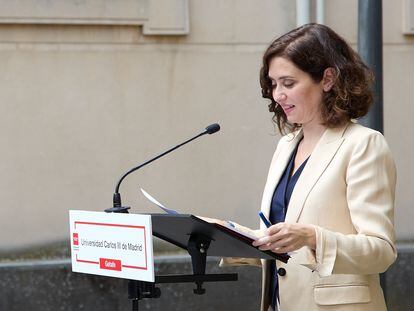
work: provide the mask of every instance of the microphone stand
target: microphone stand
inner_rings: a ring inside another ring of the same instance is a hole
[[[207,250],[211,241],[197,234],[191,234],[190,238],[187,245],[187,248],[192,260],[193,271],[194,275],[172,275],[156,276],[154,283],[150,282],[131,280],[128,281],[128,299],[132,300],[132,311],[138,311],[139,305],[139,300],[146,298],[159,298],[161,295],[161,290],[154,285],[158,283],[176,283],[191,282],[196,284],[197,288],[193,290],[194,294],[200,295],[206,293],[202,286],[203,282],[230,281],[237,281],[237,274],[231,274],[207,275],[205,274]],[[220,130],[220,125],[215,123],[206,127],[205,131],[168,150],[153,158],[127,171],[119,180],[116,186],[113,198],[113,207],[104,210],[108,213],[129,213],[130,206],[122,206],[119,190],[121,183],[128,175],[190,142],[206,134],[212,134]]]
[[[113,197],[113,207],[105,210],[105,212],[128,213],[128,209],[131,207],[122,206],[121,201],[121,196],[119,192],[120,185],[125,178],[130,174],[135,171],[166,155],[171,152],[192,141],[206,134],[212,134],[220,130],[220,124],[215,123],[206,127],[205,131],[197,135],[174,147],[147,161],[131,169],[124,174],[117,183]]]

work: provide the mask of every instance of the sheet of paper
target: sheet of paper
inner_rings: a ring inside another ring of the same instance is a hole
[[[224,224],[220,223],[220,224],[231,230],[247,237],[253,240],[256,240],[258,237],[251,232],[247,232],[246,230],[242,230],[239,228],[238,228],[232,223],[228,221],[224,222]]]
[[[164,211],[169,214],[180,214],[176,211],[171,209],[166,208],[164,205],[159,202],[152,196],[147,192],[144,189],[140,188],[140,189],[143,194],[149,201],[153,203],[159,207]]]
[[[221,220],[202,216],[196,216],[199,218],[207,222],[219,224],[219,225],[238,233],[249,238],[253,240],[255,240],[259,237],[255,235],[253,230],[249,231],[245,229],[240,228],[234,224],[230,221]]]

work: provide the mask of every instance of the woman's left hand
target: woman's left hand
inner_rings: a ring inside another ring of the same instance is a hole
[[[261,237],[253,242],[253,246],[257,247],[261,250],[270,250],[276,253],[283,253],[292,252],[305,246],[307,246],[314,250],[316,247],[316,238],[315,227],[309,224],[289,223],[282,222],[271,226],[264,231],[264,236]]]

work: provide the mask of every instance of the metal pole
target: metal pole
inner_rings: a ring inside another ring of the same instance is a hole
[[[375,77],[375,81],[373,86],[374,98],[374,103],[370,111],[367,116],[361,119],[361,123],[366,126],[374,129],[383,133],[383,72],[382,61],[383,57],[382,40],[382,0],[359,0],[358,5],[358,50],[359,54],[363,60],[374,73]]]
[[[311,7],[310,0],[296,0],[296,17],[297,27],[301,26],[305,24],[310,23],[310,19]]]
[[[325,22],[325,0],[317,0],[316,5],[316,22],[320,24],[324,24]]]
[[[382,133],[384,132],[383,123],[383,68],[382,27],[382,0],[358,0],[358,52],[362,59],[371,69],[374,73],[375,79],[373,87],[374,97],[374,102],[372,107],[367,116],[361,119],[361,123],[366,126],[374,129]],[[384,293],[384,297],[386,301],[386,274],[382,273],[380,276],[380,282]]]

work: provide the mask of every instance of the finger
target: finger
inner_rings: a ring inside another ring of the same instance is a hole
[[[288,238],[292,239],[292,234],[289,230],[289,224],[283,223],[278,223],[274,225],[273,225],[264,231],[264,236],[258,239],[253,242],[253,246],[260,246],[272,243],[275,243],[283,239],[287,239]]]
[[[289,247],[283,247],[281,248],[273,249],[272,251],[275,253],[281,254],[291,252],[292,250],[291,251]]]
[[[278,233],[285,225],[285,223],[284,222],[280,222],[271,226],[265,230],[265,234],[269,235],[273,235]]]
[[[272,250],[272,246],[271,245],[273,244],[268,244],[270,243],[266,244],[265,244],[258,247],[259,250],[263,251]]]
[[[286,234],[281,234],[281,231],[279,231],[273,234],[269,234],[269,232],[265,232],[265,234],[263,237],[259,238],[252,243],[254,247],[255,246],[259,246],[277,242],[282,239],[287,238]],[[278,229],[273,229],[276,230]]]
[[[277,247],[271,250],[277,253],[288,253],[293,252],[304,246],[299,243],[291,243],[283,246]]]
[[[266,235],[267,236],[264,236],[252,242],[252,245],[256,247],[264,245],[269,243],[270,241],[269,239],[270,237]]]
[[[269,251],[269,250],[275,253],[284,253],[291,252],[292,247],[281,247],[275,248],[270,246],[270,244],[264,246],[259,248],[260,250],[265,251]]]
[[[259,246],[259,249],[262,250],[272,250],[277,249],[279,248],[288,246],[288,244],[283,243],[279,241],[274,243],[269,243]]]
[[[267,236],[267,235],[258,239],[253,242],[253,246],[260,246],[275,243],[279,241],[282,237],[278,236],[278,234],[274,234],[276,235]]]
[[[252,245],[254,246],[258,246],[266,244],[273,242],[278,239],[275,239],[271,233],[270,235],[268,229],[263,232],[265,234],[261,237],[260,237],[254,241],[253,241]]]
[[[295,251],[301,248],[303,245],[299,243],[293,243],[288,245],[287,245],[283,247],[278,248],[276,252],[281,253],[290,253]]]
[[[260,247],[259,249],[273,250],[288,249],[295,249],[293,248],[297,247],[297,242],[292,240],[291,238],[283,238],[285,239],[281,239],[275,242],[267,243],[267,244]]]

